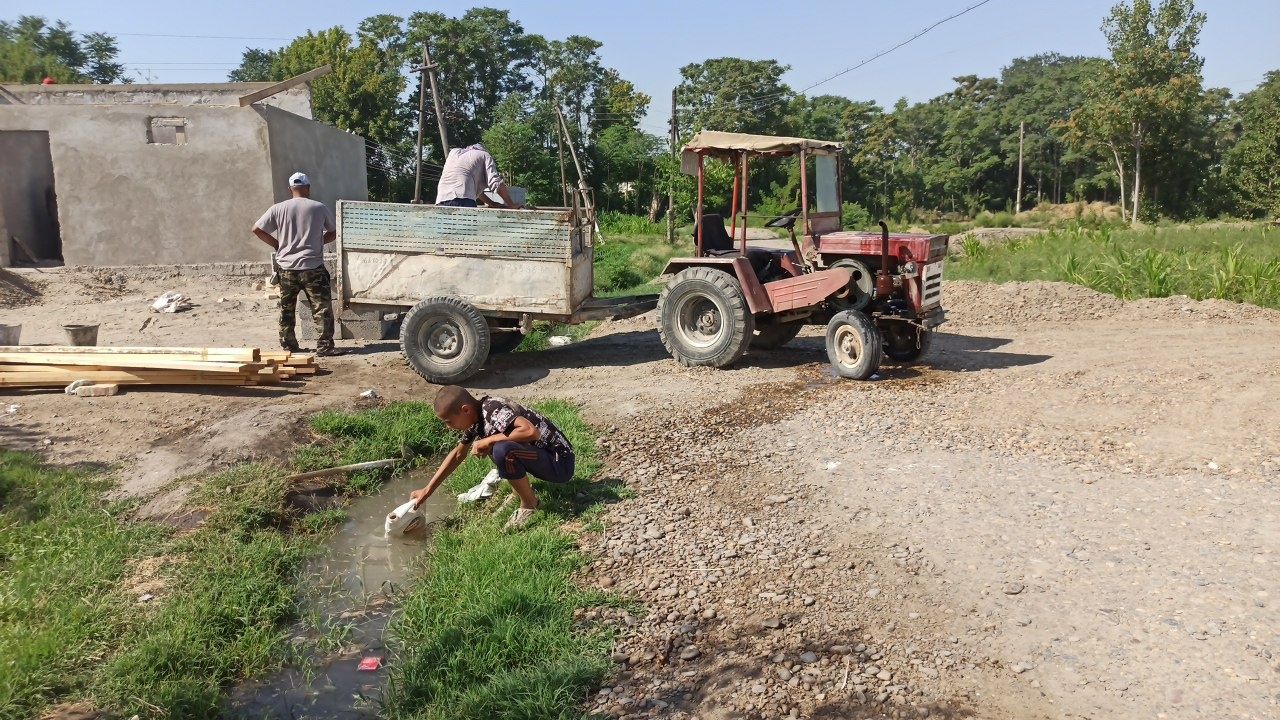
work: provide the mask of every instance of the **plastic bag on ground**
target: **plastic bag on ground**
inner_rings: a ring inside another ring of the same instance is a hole
[[[495,468],[489,472],[481,482],[468,490],[458,495],[458,502],[463,503],[469,503],[492,496],[502,479]]]

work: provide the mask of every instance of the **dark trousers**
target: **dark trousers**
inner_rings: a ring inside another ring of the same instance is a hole
[[[439,206],[466,207],[473,208],[477,207],[477,203],[475,199],[457,198],[436,203]]]
[[[504,440],[495,444],[492,449],[492,459],[501,477],[508,480],[518,479],[530,474],[545,481],[555,483],[566,483],[573,479],[576,458],[572,452],[553,452],[527,444]]]
[[[317,349],[332,349],[334,345],[334,319],[332,307],[331,279],[328,271],[323,265],[319,268],[297,271],[280,269],[280,321],[279,334],[281,346],[286,348],[298,346],[295,332],[297,300],[300,294],[304,296],[310,309],[318,338]]]

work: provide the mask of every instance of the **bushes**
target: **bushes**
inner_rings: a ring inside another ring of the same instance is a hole
[[[1218,298],[1280,309],[1280,253],[1271,237],[1277,232],[1264,227],[1183,227],[1142,230],[1121,230],[1080,227],[1064,231],[1054,230],[1035,237],[998,246],[980,247],[976,242],[964,244],[965,256],[950,263],[947,276],[957,279],[1014,280],[1057,280],[1079,284],[1126,299],[1184,294],[1197,299]]]

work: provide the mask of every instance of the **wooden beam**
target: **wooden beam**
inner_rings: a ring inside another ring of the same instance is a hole
[[[95,382],[137,385],[231,385],[236,386],[272,383],[279,379],[277,375],[217,373],[209,373],[194,371],[162,370],[99,370],[89,371],[51,368],[42,371],[0,372],[0,387],[62,387],[76,380],[83,379]]]
[[[332,64],[325,65],[240,97],[239,106],[244,107],[258,101],[285,91],[303,83],[309,82],[332,72]]]
[[[18,353],[0,353],[0,371],[11,371],[18,367],[39,367],[84,366],[93,367],[184,370],[212,372],[255,372],[263,368],[263,364],[188,360],[159,355],[93,355]]]
[[[30,345],[28,346],[0,346],[0,353],[25,353],[48,354],[54,353],[80,355],[96,354],[109,355],[133,355],[178,356],[170,359],[252,363],[261,362],[261,352],[256,348],[194,348],[83,346],[50,346]]]

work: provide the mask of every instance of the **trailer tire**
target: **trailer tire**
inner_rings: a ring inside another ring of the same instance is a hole
[[[693,267],[677,273],[662,291],[657,304],[660,336],[665,347],[676,361],[686,366],[726,367],[740,358],[748,348],[754,333],[754,317],[750,311],[738,280],[727,272],[705,267]]]
[[[837,373],[844,378],[862,380],[870,378],[878,369],[882,360],[883,344],[881,333],[866,315],[858,311],[844,311],[834,315],[828,324],[826,335],[826,348],[829,361]]]
[[[884,355],[897,362],[908,363],[915,362],[922,358],[930,349],[934,331],[930,329],[923,329],[909,323],[900,321],[886,323],[882,333],[884,340]]]
[[[804,320],[795,320],[787,322],[764,325],[757,325],[754,337],[751,342],[751,348],[768,350],[782,347],[796,337],[804,325]]]
[[[491,337],[486,319],[476,308],[462,300],[450,297],[433,297],[422,300],[410,309],[402,322],[400,337],[403,353],[410,366],[422,377],[432,383],[444,385],[460,383],[478,372],[488,358],[491,346]]]

